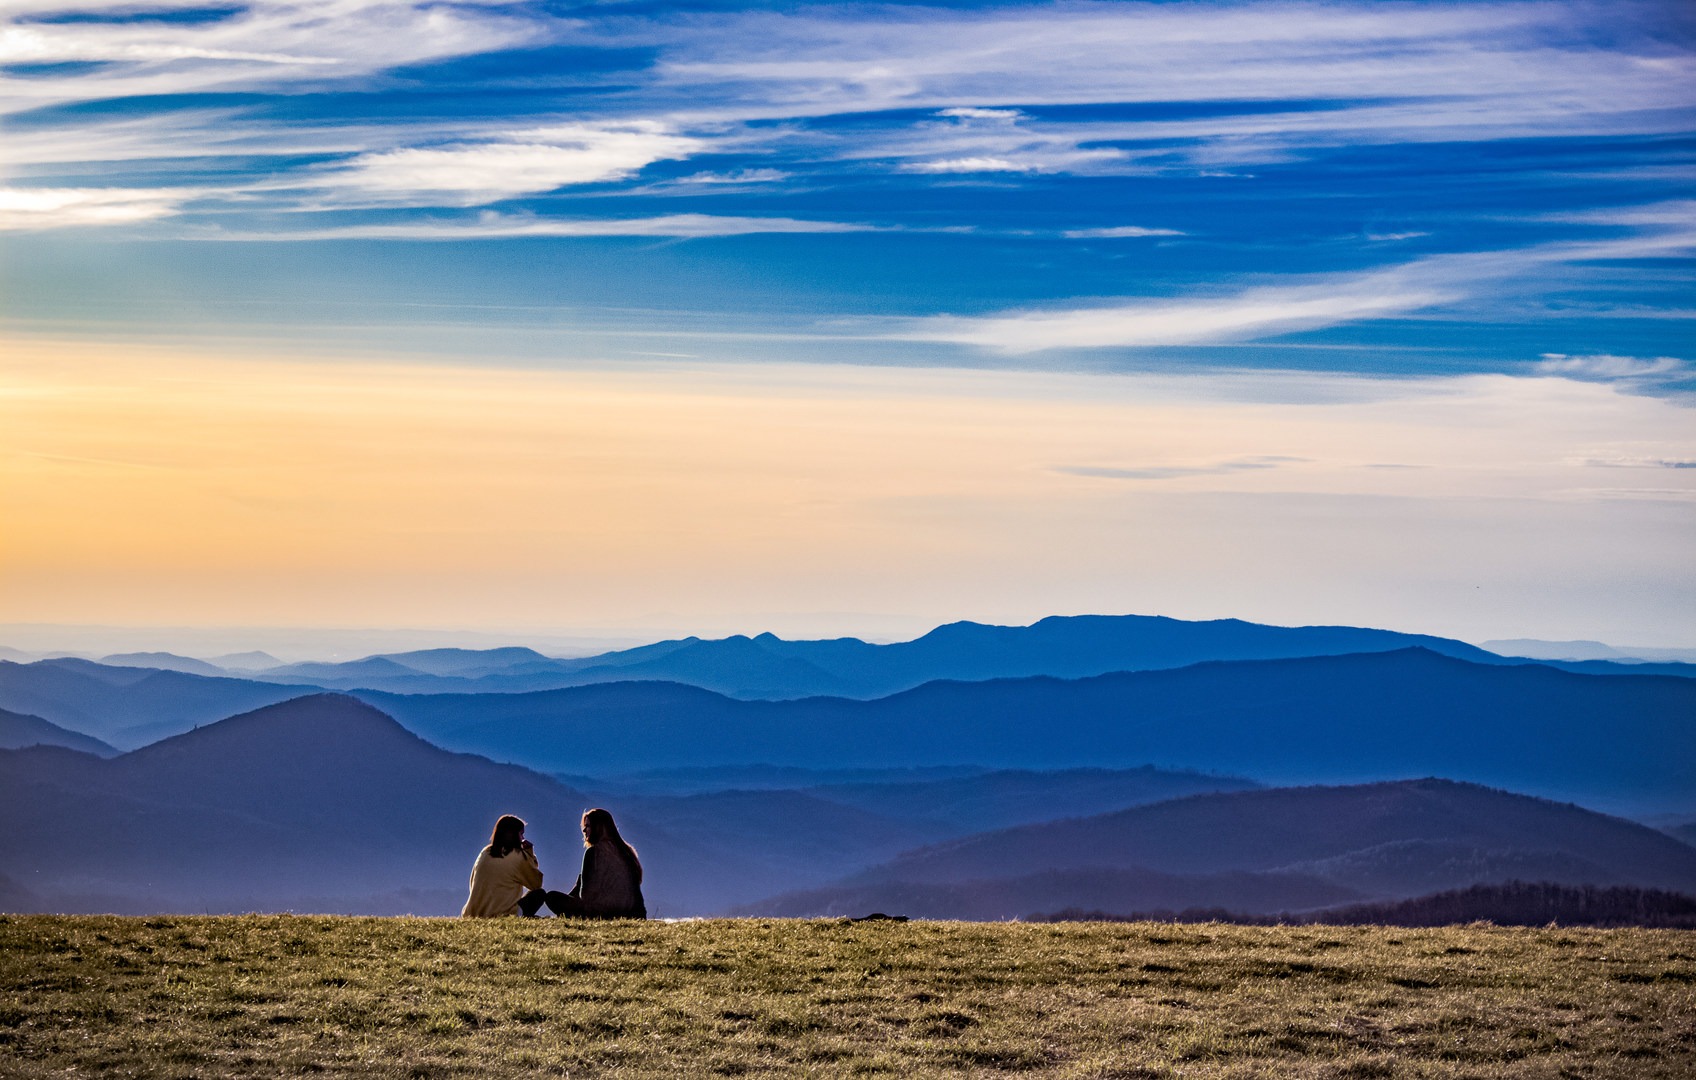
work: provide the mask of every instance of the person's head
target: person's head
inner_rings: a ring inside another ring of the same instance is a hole
[[[488,845],[492,855],[497,858],[503,857],[520,846],[524,838],[526,823],[520,818],[511,814],[501,816],[495,825]]]
[[[624,858],[637,884],[642,881],[642,868],[638,853],[622,838],[610,812],[602,808],[593,808],[583,814],[581,823],[586,848],[598,844],[608,844]]]
[[[587,811],[582,815],[581,826],[586,846],[608,840],[621,844],[624,843],[613,818],[609,811],[602,808],[595,808]]]

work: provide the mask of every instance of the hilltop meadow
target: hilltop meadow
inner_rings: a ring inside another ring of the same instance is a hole
[[[896,1077],[1023,1075],[1072,1078],[1237,1077],[1685,1077],[1696,1074],[1696,938],[1689,931],[1385,927],[718,920],[664,923],[277,916],[150,917],[0,916],[0,1076],[297,1076],[410,1078],[527,1075],[590,1077],[789,1075]]]

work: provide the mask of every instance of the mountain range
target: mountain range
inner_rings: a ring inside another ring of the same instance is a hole
[[[175,671],[106,665],[71,657],[20,664],[0,660],[0,708],[33,715],[127,751],[241,712],[295,698],[311,691],[300,688],[228,677],[212,677]]]
[[[568,887],[575,871],[577,817],[603,799],[532,771],[434,747],[371,707],[349,697],[321,693],[242,714],[110,759],[51,745],[0,753],[0,859],[15,892],[57,910],[276,910],[294,908],[451,914],[459,910],[466,871],[499,813],[525,817],[557,887]],[[685,796],[621,796],[611,804],[649,863],[649,909],[657,914],[703,914],[800,885],[819,884],[917,845],[973,832],[970,785],[951,788],[956,821],[834,800],[803,790],[721,790]],[[1173,793],[1243,787],[1245,781],[1137,769],[1114,786],[1112,773],[1092,770],[1086,790],[1070,794],[1068,806],[1134,805]],[[1042,788],[1042,778],[1020,775],[1011,782],[1027,792]],[[1050,795],[1070,787],[1067,777],[1046,780]],[[988,785],[1006,784],[1008,778],[985,774]]]
[[[1436,774],[1634,813],[1689,811],[1696,786],[1696,681],[1664,676],[1585,676],[1536,665],[1476,664],[1418,649],[1350,656],[1199,664],[1183,669],[1112,674],[1072,680],[1043,677],[969,683],[937,682],[877,700],[739,701],[701,689],[665,683],[629,683],[512,695],[359,695],[439,745],[554,771],[602,773],[645,767],[771,763],[820,767],[905,767],[969,762],[1002,769],[1148,765],[1223,773],[1277,783],[1343,783]]]
[[[1160,617],[1091,615],[1047,618],[1029,626],[1011,627],[962,622],[945,625],[911,641],[877,645],[853,638],[790,641],[768,634],[707,640],[692,637],[577,658],[556,658],[522,646],[487,649],[442,648],[373,655],[354,661],[280,664],[262,654],[234,654],[209,661],[160,652],[114,654],[99,662],[108,667],[143,667],[207,676],[226,675],[315,689],[374,690],[396,693],[513,693],[636,680],[677,682],[748,700],[780,700],[816,696],[874,699],[937,680],[973,681],[1046,675],[1071,679],[1112,672],[1168,669],[1211,660],[1277,659],[1365,653],[1415,647],[1479,663],[1523,663],[1453,639],[1356,627],[1277,627],[1232,620],[1195,622]],[[1569,659],[1544,658],[1551,666],[1591,674],[1662,674],[1696,677],[1696,665],[1673,661],[1690,658],[1663,649],[1665,662],[1648,662],[1596,646]],[[1502,647],[1537,643],[1501,642]]]
[[[41,745],[71,748],[101,756],[111,756],[118,753],[113,747],[97,739],[58,726],[36,716],[22,714],[0,709],[0,749],[17,749]]]
[[[1507,879],[1691,890],[1689,835],[1696,812],[1696,682],[1680,665],[1512,661],[1462,643],[1352,628],[1286,628],[1121,616],[1054,619],[1016,628],[957,623],[897,645],[752,637],[674,641],[569,661],[521,648],[397,652],[343,664],[271,666],[255,678],[206,673],[204,662],[157,653],[0,663],[0,905],[70,910],[323,910],[447,914],[458,910],[467,866],[500,812],[528,817],[554,884],[575,872],[577,816],[590,805],[611,806],[651,863],[650,910],[656,914],[901,912],[991,919],[1070,909],[1116,911],[1218,907],[1249,914],[1376,903]],[[1595,809],[1650,817],[1665,833],[1595,814]],[[527,680],[582,682],[537,690]],[[327,693],[311,680],[360,687]]]
[[[711,791],[685,796],[629,795],[611,803],[649,870],[645,887],[654,914],[827,914],[887,910],[954,918],[1001,918],[1074,907],[1113,911],[1213,906],[1248,912],[1315,909],[1509,878],[1691,889],[1696,880],[1696,849],[1651,829],[1574,807],[1454,782],[1430,780],[1343,787],[1260,789],[1236,779],[1139,769],[988,773],[784,789]],[[322,693],[255,710],[109,759],[53,745],[0,752],[0,864],[6,868],[0,904],[54,910],[150,911],[301,910],[451,914],[463,899],[465,875],[495,816],[512,811],[526,818],[552,885],[568,885],[576,868],[576,818],[601,797],[526,769],[434,747],[363,701]],[[987,815],[1028,821],[1012,828],[965,832]],[[1118,802],[1133,808],[1054,819],[1056,810],[1093,810]]]
[[[1019,826],[917,849],[827,887],[791,893],[737,909],[740,914],[782,916],[838,915],[867,910],[897,911],[923,917],[1001,919],[1070,908],[1115,911],[1216,907],[1251,913],[1321,908],[1366,899],[1406,898],[1482,882],[1532,880],[1571,884],[1622,884],[1696,892],[1696,849],[1651,828],[1572,806],[1452,781],[1430,779],[1338,787],[1302,787],[1189,796],[1104,815]]]
[[[1063,679],[1045,676],[977,682],[934,682],[880,699],[819,698],[751,702],[676,683],[630,682],[511,694],[398,694],[360,690],[357,695],[437,745],[554,773],[603,775],[642,769],[741,765],[889,768],[972,764],[997,769],[1121,768],[1152,764],[1289,784],[1442,775],[1634,814],[1691,813],[1696,789],[1696,680],[1656,675],[1581,675],[1538,664],[1482,664],[1414,648],[1358,655],[1204,663],[1182,668]],[[126,750],[241,712],[313,692],[302,687],[58,660],[21,665],[0,662],[0,706]]]
[[[970,681],[1043,675],[1072,678],[1117,671],[1173,668],[1207,660],[1283,658],[1354,653],[1419,647],[1484,663],[1498,658],[1484,650],[1451,639],[1352,627],[1275,627],[1234,620],[1193,622],[1160,617],[1126,615],[1051,617],[1022,628],[959,622],[941,626],[915,640],[877,645],[853,638],[789,641],[768,633],[711,640],[689,637],[579,658],[552,658],[521,646],[488,650],[436,649],[377,655],[342,663],[300,663],[269,668],[253,676],[267,681],[405,693],[518,692],[633,680],[678,682],[742,699],[773,700],[817,696],[876,698],[940,679]],[[158,666],[211,675],[202,661],[175,658]]]
[[[0,708],[28,713],[127,750],[243,710],[326,688],[408,694],[505,694],[634,681],[681,683],[742,700],[789,700],[814,696],[873,699],[936,681],[977,681],[1044,676],[1072,679],[1123,671],[1165,670],[1211,661],[1306,658],[1419,648],[1479,664],[1524,664],[1455,640],[1354,627],[1276,627],[1231,620],[1194,622],[1158,617],[1128,615],[1053,617],[1022,628],[951,623],[912,641],[877,646],[854,638],[789,642],[768,634],[709,640],[686,638],[581,658],[552,658],[525,647],[482,649],[442,648],[378,655],[343,663],[276,664],[262,653],[218,657],[226,666],[164,652],[114,654],[100,662],[64,657],[27,663],[0,663]],[[1541,662],[1564,670],[1607,675],[1696,675],[1696,665],[1575,660]]]
[[[529,770],[435,748],[366,704],[340,695],[313,695],[239,715],[110,759],[53,746],[0,752],[0,862],[15,885],[65,911],[93,904],[100,910],[284,910],[310,900],[342,910],[369,909],[371,897],[411,895],[420,914],[457,914],[470,866],[497,816],[511,812],[527,818],[553,887],[569,888],[579,855],[577,818],[591,803],[584,794]],[[767,857],[762,832],[685,835],[667,827],[664,801],[650,800],[651,817],[630,812],[623,823],[654,865],[652,906],[660,913],[699,913],[797,880],[783,857]],[[864,859],[880,858],[938,834],[844,807],[832,807],[868,839]],[[812,826],[789,797],[781,811],[762,815],[765,822],[785,822],[784,838],[804,837]],[[716,807],[705,797],[670,814],[689,834]]]

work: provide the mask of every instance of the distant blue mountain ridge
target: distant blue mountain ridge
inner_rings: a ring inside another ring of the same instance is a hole
[[[97,739],[56,725],[36,716],[26,715],[0,709],[0,749],[16,749],[38,746],[55,746],[79,750],[104,757],[114,755],[118,752],[109,745]]]
[[[1259,789],[1234,780],[1142,770],[939,777],[933,807],[971,814],[987,804],[1012,811],[1016,826],[964,834],[958,825],[914,817],[921,793],[811,790],[726,791],[683,797],[639,796],[610,803],[644,858],[649,909],[656,914],[860,914],[875,909],[948,918],[1000,918],[1073,907],[1110,911],[1211,906],[1251,912],[1311,909],[1524,877],[1576,885],[1630,884],[1684,890],[1696,887],[1696,849],[1649,828],[1584,809],[1462,783],[1429,779],[1346,786]],[[550,884],[569,885],[580,857],[576,818],[597,796],[524,768],[443,750],[349,695],[314,694],[235,716],[110,759],[54,745],[0,751],[0,909],[121,912],[286,910],[450,914],[463,902],[468,870],[496,815],[514,811],[527,819]],[[1083,808],[1086,816],[1032,820],[1016,803],[1039,793],[1052,813]]]
[[[1188,796],[1111,813],[988,832],[913,850],[825,887],[781,895],[735,909],[742,915],[818,916],[880,910],[943,918],[1006,919],[1030,914],[1048,904],[1088,907],[1086,897],[1136,898],[1146,908],[1223,907],[1258,913],[1344,904],[1346,892],[1379,897],[1406,897],[1484,882],[1519,880],[1637,885],[1696,891],[1696,850],[1664,834],[1576,807],[1448,780],[1423,779],[1340,787],[1299,787]]]
[[[623,674],[626,680],[539,691],[439,693],[460,676],[417,673],[418,688],[404,693],[365,688],[354,692],[437,744],[553,773],[606,775],[649,769],[755,765],[887,768],[966,765],[1011,769],[1159,766],[1249,777],[1269,783],[1340,783],[1437,774],[1635,814],[1692,812],[1696,798],[1696,680],[1647,673],[1647,665],[1611,665],[1605,678],[1532,661],[1511,662],[1459,642],[1353,628],[1279,628],[1232,621],[1201,623],[1133,616],[1053,618],[1023,629],[954,623],[906,644],[878,646],[854,640],[790,643],[767,637],[662,643],[582,661],[551,661],[529,650],[438,650],[362,660],[365,669],[391,673],[405,658],[443,673],[573,662]],[[317,689],[307,686],[104,665],[64,658],[22,665],[0,662],[0,706],[126,750]],[[748,674],[748,657],[764,656],[785,669],[832,663],[835,681],[884,679],[898,683],[943,671],[951,675],[875,699],[838,695],[752,701],[654,675],[663,661],[678,677],[707,675],[709,658],[727,656],[730,675]],[[1210,654],[1298,650],[1319,654],[1248,659]],[[1354,644],[1367,651],[1326,655]]]
[[[121,911],[331,910],[376,913],[452,914],[464,900],[466,875],[496,816],[513,812],[527,819],[551,885],[568,889],[581,856],[577,825],[581,812],[602,798],[532,771],[434,747],[370,706],[344,695],[314,694],[231,717],[110,759],[46,744],[0,754],[0,868],[26,890],[11,902],[44,906],[6,909],[6,889],[0,886],[0,910]],[[658,914],[705,914],[777,892],[823,883],[921,844],[975,832],[971,795],[956,785],[941,806],[963,820],[943,821],[798,790],[726,791],[678,797],[647,795],[608,802],[647,862],[650,910]],[[1097,770],[1075,791],[1068,776],[1012,778],[1025,791],[1046,787],[1055,803],[1094,812],[1185,794],[1252,787],[1247,781],[1144,770],[1116,774]],[[1008,808],[1019,822],[1035,820],[1017,805]],[[75,858],[65,857],[66,835],[76,837]],[[993,789],[1008,782],[988,774]]]
[[[1391,777],[1439,775],[1632,813],[1689,811],[1696,802],[1696,680],[1654,675],[1585,676],[1537,664],[1481,664],[1415,648],[1355,655],[1203,663],[1181,668],[1064,679],[1045,676],[972,682],[937,681],[874,701],[820,697],[786,701],[744,701],[677,683],[634,682],[517,694],[357,694],[437,744],[551,771],[596,774],[664,767],[770,764],[816,767],[908,767],[968,763],[1012,769],[1155,765],[1230,774],[1273,783],[1349,783]]]
[[[1116,672],[1170,669],[1212,660],[1282,659],[1377,652],[1413,647],[1479,663],[1523,663],[1457,640],[1377,629],[1333,626],[1279,627],[1234,620],[1192,621],[1141,615],[1049,617],[1029,626],[1012,627],[960,622],[944,625],[912,641],[877,645],[854,638],[790,641],[768,633],[709,640],[691,637],[579,658],[551,658],[525,646],[475,650],[446,648],[376,655],[345,662],[313,662],[228,672],[250,680],[315,688],[410,693],[517,693],[632,680],[677,682],[745,700],[783,700],[817,696],[869,699],[886,696],[936,680],[977,681],[1042,675],[1075,678]],[[1593,674],[1663,674],[1696,677],[1696,665],[1593,660],[1541,660],[1551,666]],[[159,652],[107,658],[112,663],[207,675],[223,673],[203,661]]]

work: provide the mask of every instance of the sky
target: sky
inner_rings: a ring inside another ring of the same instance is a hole
[[[266,645],[287,630],[416,632],[435,642],[638,640],[679,633],[904,638],[958,618],[1013,624],[1084,612],[1366,625],[1453,636],[1696,646],[1696,10],[1677,2],[845,4],[255,0],[245,3],[6,0],[0,39],[0,643],[23,649],[194,641],[202,654]]]

